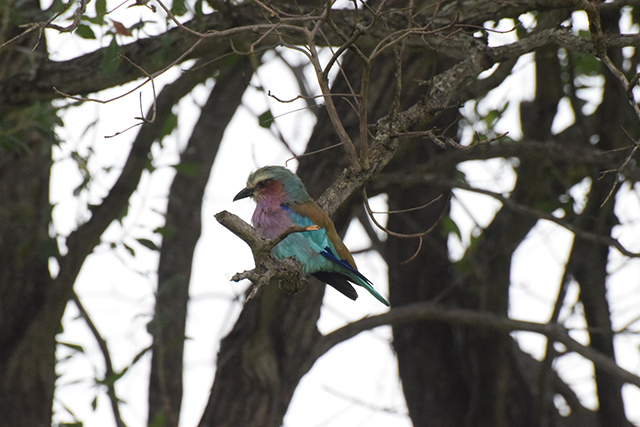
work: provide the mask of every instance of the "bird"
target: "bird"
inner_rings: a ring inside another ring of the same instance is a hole
[[[255,171],[249,176],[246,186],[234,197],[233,202],[249,197],[255,201],[256,207],[252,217],[252,224],[266,238],[276,238],[293,226],[318,226],[317,230],[299,232],[290,234],[272,249],[272,253],[277,260],[294,256],[301,265],[304,272],[331,286],[353,301],[359,296],[351,283],[363,287],[385,306],[389,306],[389,302],[373,288],[373,283],[358,271],[353,257],[339,236],[331,219],[310,196],[300,178],[288,169],[281,166],[265,166]]]

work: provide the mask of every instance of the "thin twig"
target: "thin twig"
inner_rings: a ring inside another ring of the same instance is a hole
[[[511,209],[542,219],[550,221],[572,232],[576,235],[582,238],[616,248],[623,255],[634,258],[640,258],[640,253],[631,252],[627,249],[616,239],[612,237],[600,235],[580,228],[560,218],[558,218],[549,213],[545,212],[519,204],[499,193],[488,190],[473,187],[460,181],[451,180],[447,180],[439,178],[427,178],[424,182],[435,182],[455,188],[486,195],[496,199]]]
[[[344,145],[345,151],[352,167],[356,173],[362,169],[358,158],[355,146],[345,129],[341,121],[332,97],[330,96],[331,92],[325,72],[320,64],[318,52],[315,43],[315,36],[320,29],[321,23],[330,15],[331,3],[332,2],[328,1],[322,16],[311,31],[306,30],[306,38],[309,50],[311,54],[310,59],[315,72],[322,93],[324,97],[325,103],[330,120],[340,140]]]
[[[342,146],[344,144],[341,142],[336,144],[316,150],[304,153],[305,154],[297,155],[294,157],[288,158],[285,162],[285,166],[286,166],[288,162],[294,159],[297,159],[317,154],[326,151]]]
[[[617,79],[627,96],[628,101],[639,121],[640,121],[640,107],[635,100],[633,93],[633,87],[637,81],[634,75],[633,86],[622,71],[618,69],[609,57],[607,53],[606,37],[603,32],[599,9],[596,3],[585,0],[580,0],[580,4],[587,13],[589,20],[589,24],[592,35],[592,40],[595,53],[613,76]],[[623,164],[616,172],[616,178],[622,177],[621,171],[629,163],[639,146],[640,141],[636,141],[634,148]],[[619,179],[615,179],[611,189],[603,202],[602,201],[601,207],[605,205],[615,192],[618,185],[618,180]]]
[[[611,189],[604,201],[602,202],[601,207],[603,207],[615,192],[616,189],[619,182],[619,178],[623,176],[623,172],[633,157],[640,146],[640,140],[634,141],[633,139],[626,129],[622,128],[623,132],[634,142],[633,147],[630,153],[626,158],[622,165],[615,169],[603,171],[601,175],[603,176],[610,173],[616,173],[616,179],[613,184]]]
[[[363,197],[366,210],[370,218],[379,229],[392,236],[404,239],[413,238],[419,238],[419,243],[416,252],[408,259],[402,262],[402,264],[406,264],[416,258],[422,247],[424,237],[433,231],[443,217],[447,210],[444,209],[439,217],[431,227],[424,232],[409,234],[400,233],[394,232],[386,228],[375,219],[374,214],[369,204],[369,200],[367,195],[366,188],[363,188]],[[426,207],[442,198],[442,194],[423,206],[422,208]]]
[[[38,29],[42,28],[42,23],[35,23],[31,24],[27,24],[26,26],[20,26],[28,28],[26,30],[7,41],[1,44],[0,45],[0,49],[1,49],[12,43],[25,36],[36,29]]]
[[[362,166],[365,170],[369,168],[369,133],[367,125],[368,115],[368,95],[371,72],[371,62],[368,60],[364,60],[361,81],[361,86],[360,95],[357,100],[359,109],[358,113],[359,119],[360,149],[360,159]]]
[[[79,299],[76,293],[73,291],[72,299],[77,307],[81,316],[89,328],[101,351],[105,364],[104,384],[107,386],[107,394],[109,398],[117,427],[126,427],[119,411],[119,400],[116,394],[115,387],[115,381],[111,381],[110,379],[114,378],[116,374],[114,370],[108,347],[106,342],[103,338]]]

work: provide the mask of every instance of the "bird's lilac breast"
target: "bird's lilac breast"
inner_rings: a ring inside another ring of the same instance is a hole
[[[279,204],[274,206],[265,204],[258,204],[252,217],[252,222],[255,227],[261,230],[262,234],[267,238],[272,238],[276,237],[293,225],[293,221],[286,211],[281,208]]]

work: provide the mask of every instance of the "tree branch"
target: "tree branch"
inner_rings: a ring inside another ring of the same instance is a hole
[[[52,301],[56,301],[57,306],[56,310],[62,310],[70,298],[74,282],[86,258],[99,243],[103,233],[113,220],[125,210],[131,195],[136,189],[143,171],[147,165],[149,160],[147,156],[151,146],[161,131],[173,105],[189,93],[197,85],[211,76],[214,69],[213,65],[200,66],[196,64],[193,71],[185,73],[173,83],[166,86],[157,97],[157,120],[152,123],[145,123],[141,128],[133,144],[128,158],[118,179],[100,205],[93,209],[91,218],[85,223],[80,226],[68,236],[66,243],[68,250],[67,255],[60,259],[60,271],[50,290]]]
[[[564,345],[568,352],[574,352],[593,362],[596,367],[640,388],[640,377],[618,366],[616,362],[590,347],[583,345],[571,337],[568,329],[558,324],[544,324],[510,319],[484,312],[454,309],[444,309],[430,302],[421,302],[404,306],[393,308],[389,311],[379,315],[363,318],[336,330],[326,335],[318,342],[309,355],[309,361],[314,362],[333,347],[338,344],[352,338],[362,332],[384,325],[395,325],[417,321],[446,322],[453,324],[484,328],[506,332],[517,331],[525,331],[537,333]]]
[[[231,280],[237,282],[248,278],[253,284],[253,289],[245,301],[245,303],[252,299],[261,287],[275,283],[285,292],[291,294],[299,292],[301,284],[305,282],[306,276],[299,262],[292,257],[281,260],[276,258],[271,254],[271,250],[286,237],[293,233],[316,230],[319,226],[293,226],[274,239],[266,239],[255,229],[235,215],[223,210],[215,215],[216,220],[222,225],[248,244],[252,252],[255,263],[254,269],[235,274]]]
[[[319,20],[315,9],[300,7],[275,23],[265,19],[264,10],[250,2],[228,7],[228,14],[218,11],[185,23],[160,35],[143,39],[119,47],[119,52],[152,75],[182,56],[182,60],[205,57],[212,58],[220,57],[228,50],[230,41],[234,46],[248,46],[261,37],[263,46],[277,46],[285,39],[298,45],[306,22]],[[128,64],[121,64],[117,73],[105,72],[101,66],[107,47],[67,61],[47,61],[40,67],[37,80],[26,74],[14,75],[0,81],[0,105],[13,105],[54,99],[61,96],[53,91],[54,85],[62,92],[73,96],[96,92],[141,78],[139,70]],[[511,44],[490,49],[497,62],[503,62],[551,43],[582,53],[594,53],[592,43],[587,39],[574,35],[565,28],[542,31]],[[573,0],[546,0],[543,7],[539,1],[528,0],[514,5],[508,2],[500,3],[498,14],[487,15],[489,10],[495,9],[497,2],[476,2],[481,12],[461,18],[458,11],[444,6],[433,23],[448,26],[453,22],[467,22],[477,26],[485,20],[517,15],[531,9],[574,7]],[[445,37],[437,31],[419,31],[402,39],[406,48],[433,49],[446,56],[461,59],[460,54],[476,50],[482,44],[471,36]],[[408,31],[404,16],[396,12],[384,14],[353,43],[363,52],[373,48],[391,31]],[[346,33],[353,33],[358,18],[354,10],[331,10],[331,23]],[[344,40],[326,24],[313,42],[319,46],[343,46]],[[613,47],[640,45],[640,35],[606,35],[606,46]],[[206,28],[207,32],[187,31],[182,29]],[[160,50],[167,62],[158,61]],[[82,73],[87,69],[97,70],[95,74]],[[193,46],[200,39],[199,46]]]
[[[234,65],[220,66],[216,82],[206,102],[201,108],[200,114],[185,148],[180,155],[180,164],[189,166],[189,173],[178,168],[169,192],[157,277],[158,282],[153,321],[151,331],[153,338],[151,368],[149,386],[149,425],[164,418],[168,425],[178,425],[183,397],[183,383],[184,347],[194,250],[201,235],[202,221],[201,214],[204,193],[225,131],[241,102],[254,70],[248,58],[238,58]]]
[[[75,291],[72,298],[79,311],[81,316],[89,328],[100,349],[104,359],[105,365],[105,371],[103,381],[107,388],[107,394],[111,404],[112,410],[117,427],[126,427],[119,410],[119,400],[116,393],[115,386],[115,373],[107,344],[103,338],[79,299]]]

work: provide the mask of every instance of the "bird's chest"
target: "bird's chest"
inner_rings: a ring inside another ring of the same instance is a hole
[[[269,205],[257,206],[252,218],[252,222],[255,227],[261,230],[262,234],[267,238],[273,238],[279,235],[294,224],[289,214],[278,204],[276,205]]]

